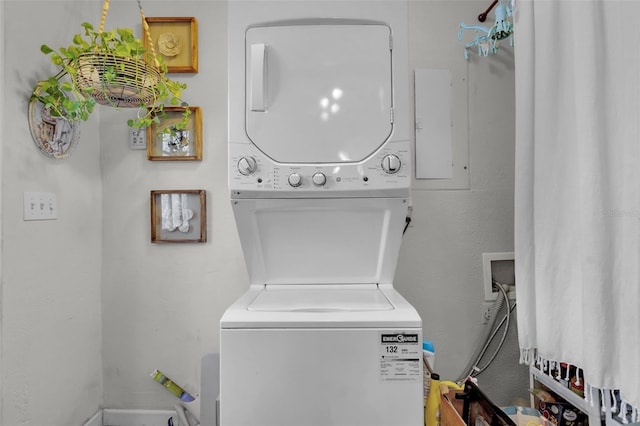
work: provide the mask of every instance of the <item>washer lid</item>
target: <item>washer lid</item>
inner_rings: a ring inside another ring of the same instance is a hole
[[[362,161],[376,151],[391,135],[393,126],[392,109],[392,67],[391,30],[387,25],[363,20],[320,19],[312,21],[290,21],[249,28],[246,32],[245,46],[246,132],[250,140],[266,155],[279,163],[337,163]]]
[[[308,285],[297,287],[289,285],[269,285],[264,288],[248,306],[247,310],[252,311],[275,312],[333,312],[356,311],[385,311],[394,309],[393,305],[376,285],[331,285],[314,286]]]
[[[392,282],[398,258],[408,205],[407,198],[369,198],[301,199],[235,199],[232,205],[251,284],[258,285],[374,284],[388,283]]]

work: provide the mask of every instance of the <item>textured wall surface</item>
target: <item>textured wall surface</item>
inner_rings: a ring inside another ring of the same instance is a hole
[[[49,76],[53,71],[48,58],[40,52],[40,44],[62,45],[71,39],[70,28],[57,22],[80,22],[99,12],[93,7],[67,2],[6,1],[2,29],[7,41],[2,63],[5,79],[2,154],[2,372],[2,415],[0,425],[78,425],[94,413],[102,400],[101,281],[102,249],[102,188],[98,113],[81,126],[81,138],[77,150],[66,160],[54,160],[41,154],[32,141],[27,120],[27,106],[31,90],[38,80]],[[58,219],[47,221],[23,221],[22,193],[26,191],[52,192],[57,195]]]
[[[454,80],[452,94],[452,140],[468,150],[468,189],[448,190],[430,190],[425,182],[416,183],[412,192],[414,219],[405,235],[396,277],[396,286],[417,308],[423,319],[423,337],[434,341],[436,351],[435,366],[442,377],[455,380],[462,373],[482,333],[483,274],[482,253],[513,251],[513,204],[515,112],[513,49],[503,42],[496,56],[480,57],[472,51],[468,62],[464,58],[463,43],[457,39],[459,22],[478,25],[477,15],[486,9],[487,3],[475,1],[410,1],[409,6],[410,31],[409,35],[410,69],[427,68],[451,70]],[[526,367],[518,365],[518,351],[514,312],[510,331],[505,346],[487,372],[479,376],[479,385],[500,404],[510,405],[515,398],[527,398],[528,378]],[[446,187],[446,183],[440,182],[430,187]],[[484,25],[490,25],[491,14]],[[474,35],[466,34],[466,41]]]
[[[189,104],[201,107],[203,118],[203,161],[147,161],[146,151],[131,151],[127,146],[128,131],[125,114],[107,110],[101,112],[100,128],[104,193],[104,259],[102,300],[103,304],[105,407],[160,408],[175,403],[175,397],[149,378],[149,373],[157,368],[192,393],[198,393],[200,386],[200,360],[205,353],[218,351],[218,323],[222,312],[248,287],[248,280],[232,214],[227,185],[227,129],[226,3],[219,1],[181,1],[179,9],[174,2],[145,2],[145,15],[150,16],[193,16],[198,19],[199,37],[199,73],[171,75],[189,85],[183,96]],[[149,191],[164,189],[203,189],[207,191],[207,214],[208,242],[200,244],[150,244]],[[109,16],[120,25],[139,27],[135,3],[113,5]]]
[[[144,1],[146,16],[196,16],[199,22],[199,73],[172,75],[190,85],[184,95],[189,104],[203,108],[204,153],[202,162],[148,162],[145,151],[129,150],[126,119],[136,112],[100,108],[82,128],[80,145],[71,158],[61,161],[48,160],[33,146],[27,123],[27,101],[32,85],[53,70],[39,50],[40,44],[65,45],[84,20],[98,24],[100,1],[4,1],[3,35],[6,41],[2,69],[4,80],[2,146],[2,305],[1,360],[2,424],[78,425],[102,406],[112,408],[170,408],[176,400],[148,376],[157,367],[193,394],[200,391],[200,360],[205,354],[218,351],[218,321],[225,308],[247,288],[248,280],[229,202],[226,165],[227,88],[226,3],[222,1]],[[415,68],[451,69],[463,77],[452,97],[454,113],[453,134],[468,153],[468,187],[464,189],[433,189],[419,181],[412,192],[414,219],[405,236],[396,275],[396,287],[417,308],[424,321],[424,336],[436,344],[436,368],[444,378],[452,379],[462,372],[482,331],[481,316],[483,297],[482,252],[513,251],[514,108],[512,51],[506,47],[497,57],[465,59],[456,33],[459,21],[472,22],[487,4],[476,1],[414,1],[409,3],[410,72]],[[149,191],[158,189],[206,189],[207,197],[208,242],[203,244],[150,244]],[[494,365],[480,379],[481,386],[501,404],[511,404],[514,395],[527,396],[526,368],[517,365],[517,347],[514,328]],[[44,191],[57,193],[60,217],[57,221],[22,222],[22,192]],[[135,1],[114,1],[106,25],[142,29]]]

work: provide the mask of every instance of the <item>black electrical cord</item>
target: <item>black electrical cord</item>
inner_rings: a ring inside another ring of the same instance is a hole
[[[412,220],[410,216],[407,216],[405,220],[405,225],[402,234],[403,235],[405,234],[408,228],[411,221]]]

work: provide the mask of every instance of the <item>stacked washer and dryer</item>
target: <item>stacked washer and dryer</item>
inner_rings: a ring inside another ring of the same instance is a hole
[[[229,6],[229,183],[233,210],[250,279],[249,290],[224,312],[220,325],[220,422],[222,426],[417,426],[423,423],[422,398],[422,323],[416,311],[392,286],[409,204],[410,166],[407,31],[407,6],[405,1],[261,1],[231,0]]]

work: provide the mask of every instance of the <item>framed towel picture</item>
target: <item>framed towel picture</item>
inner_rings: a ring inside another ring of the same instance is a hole
[[[177,243],[206,242],[206,190],[154,190],[150,192],[151,204],[151,243]]]
[[[149,28],[149,34],[153,45],[149,46],[149,40],[144,36],[144,43],[147,51],[151,53],[151,47],[154,49],[156,56],[161,58],[167,66],[168,73],[198,73],[198,56],[197,21],[195,17],[144,17],[145,21]]]
[[[181,121],[184,113],[184,107],[165,107],[164,109],[166,116],[160,119],[160,123],[154,123],[146,128],[147,146],[147,155],[149,160],[170,160],[197,161],[202,160],[202,117],[200,107],[194,106],[189,106],[190,112],[189,121],[185,129],[179,130],[172,130],[172,126]]]

